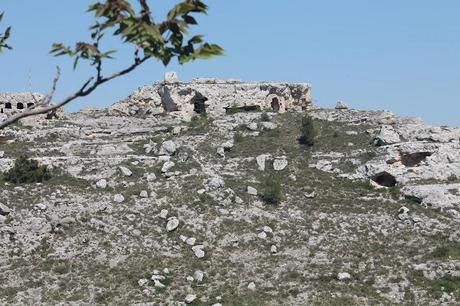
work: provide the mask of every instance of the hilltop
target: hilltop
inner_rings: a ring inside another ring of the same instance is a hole
[[[414,118],[400,118],[387,111],[357,111],[340,104],[338,109],[299,109],[282,113],[237,105],[221,115],[197,114],[188,120],[174,114],[115,114],[113,109],[84,111],[32,125],[22,124],[6,129],[0,141],[0,171],[8,171],[20,154],[26,153],[51,170],[52,179],[43,183],[19,185],[1,181],[0,204],[0,304],[48,304],[231,305],[365,305],[369,304],[454,305],[460,301],[460,128],[427,126]],[[307,114],[312,117],[317,134],[314,145],[310,147],[299,143],[301,119]],[[280,182],[281,201],[276,204],[266,203],[274,182]]]

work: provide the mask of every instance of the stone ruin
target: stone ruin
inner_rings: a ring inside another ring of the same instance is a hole
[[[0,93],[0,121],[5,119],[12,115],[25,111],[29,108],[36,106],[36,101],[40,101],[46,97],[42,94],[38,93],[27,92],[22,93]],[[21,119],[27,121],[27,124],[35,124],[40,122],[44,119],[58,118],[63,116],[64,112],[63,108],[59,108],[56,110],[42,115],[38,115],[28,118]],[[37,109],[38,109],[43,106],[38,106]]]
[[[8,115],[13,114],[24,111],[26,109],[31,107],[35,105],[35,101],[33,95],[37,101],[45,97],[41,94],[35,93],[0,93],[0,114],[4,114]]]
[[[222,115],[230,111],[266,111],[283,112],[292,110],[299,111],[309,110],[313,108],[311,97],[311,85],[303,83],[248,82],[244,82],[236,80],[221,80],[213,78],[200,78],[194,79],[189,83],[181,83],[174,72],[165,74],[165,81],[156,82],[152,85],[142,87],[125,99],[109,107],[109,114],[125,116],[153,116],[165,113],[176,114],[188,119],[197,114],[208,113],[214,115]]]

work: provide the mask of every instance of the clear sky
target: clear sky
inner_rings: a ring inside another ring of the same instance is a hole
[[[250,81],[264,80],[298,82],[310,82],[313,86],[313,97],[317,106],[331,107],[338,100],[343,100],[356,109],[388,109],[400,115],[421,116],[426,123],[460,125],[460,1],[456,0],[347,0],[209,0],[210,14],[199,18],[200,25],[194,31],[206,34],[209,41],[219,43],[226,51],[226,56],[207,61],[201,61],[181,66],[174,63],[166,68],[152,61],[131,74],[103,86],[90,97],[75,102],[67,109],[73,111],[85,106],[107,106],[127,96],[138,87],[162,79],[165,71],[172,70],[177,71],[181,80],[187,81],[195,77],[233,78]],[[91,72],[83,66],[74,72],[69,59],[51,57],[48,52],[53,42],[71,43],[88,38],[87,26],[92,23],[92,16],[84,11],[94,1],[86,0],[0,0],[0,9],[6,12],[5,22],[14,26],[11,43],[16,49],[0,56],[0,91],[25,91],[29,89],[28,73],[32,71],[32,90],[47,93],[57,64],[62,67],[63,72],[56,98],[63,97],[78,88]],[[150,1],[155,10],[154,15],[158,21],[164,17],[166,8],[177,2],[172,0]],[[108,72],[129,64],[129,53],[121,51],[114,62],[107,68]],[[113,47],[114,42],[108,41],[108,48]]]

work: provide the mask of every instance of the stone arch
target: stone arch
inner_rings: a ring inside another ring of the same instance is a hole
[[[20,110],[24,109],[24,104],[20,102],[18,102],[17,105],[17,109]]]
[[[268,107],[272,110],[276,112],[281,112],[281,113],[286,111],[286,104],[284,98],[278,95],[275,94],[271,94],[267,96],[266,101],[267,109]]]

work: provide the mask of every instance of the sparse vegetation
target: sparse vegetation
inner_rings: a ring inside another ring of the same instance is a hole
[[[244,141],[244,137],[242,133],[243,132],[238,131],[236,133],[235,131],[234,137],[234,141],[235,143],[239,143]]]
[[[449,259],[460,260],[460,243],[447,242],[441,246],[436,247],[431,253],[429,257],[437,259]]]
[[[300,142],[308,146],[312,146],[314,145],[316,133],[313,119],[308,115],[306,115],[302,118],[300,132],[301,130]]]
[[[51,178],[51,174],[47,167],[43,165],[41,167],[38,162],[38,161],[31,159],[24,155],[21,155],[15,162],[14,166],[8,171],[3,175],[4,180],[11,183],[16,184],[39,183],[43,182]]]
[[[458,276],[446,275],[442,277],[433,281],[432,280],[433,289],[432,287],[432,292],[435,297],[439,298],[441,297],[443,292],[445,292],[449,294],[453,293],[457,293],[457,297],[458,295],[460,298],[460,277]]]
[[[263,178],[262,185],[262,190],[261,197],[264,202],[268,204],[275,205],[279,204],[281,202],[282,198],[282,189],[280,180],[281,178],[273,173],[270,173]]]
[[[234,126],[234,146],[221,158],[215,149],[231,136],[222,133],[220,117],[215,123],[205,116],[196,116],[179,134],[172,133],[169,122],[153,129],[150,120],[135,122],[158,131],[138,135],[129,145],[132,151],[120,154],[105,165],[106,157],[95,154],[102,141],[117,145],[126,142],[129,136],[114,137],[104,133],[86,141],[73,157],[83,165],[81,170],[62,165],[63,173],[53,170],[53,178],[45,183],[19,188],[12,184],[3,184],[1,192],[7,195],[4,203],[15,210],[5,221],[20,234],[12,238],[23,255],[5,256],[7,267],[0,276],[6,279],[13,272],[21,282],[4,284],[0,288],[2,304],[14,304],[32,288],[42,289],[41,304],[54,304],[60,302],[115,304],[184,302],[184,288],[192,288],[197,297],[209,297],[209,303],[221,302],[225,305],[304,305],[306,292],[313,305],[357,305],[366,297],[370,301],[383,304],[428,304],[446,292],[457,296],[458,279],[442,275],[430,281],[423,274],[429,271],[413,271],[413,263],[434,263],[443,273],[442,265],[458,259],[458,246],[448,239],[456,223],[446,214],[399,198],[399,188],[375,190],[366,182],[356,182],[310,166],[332,151],[344,155],[334,168],[349,173],[375,152],[366,133],[367,125],[350,126],[345,123],[315,120],[316,142],[309,150],[298,144],[299,124],[304,114],[286,113],[270,116],[277,129],[255,131],[247,130],[247,124],[260,121],[261,113],[225,117]],[[57,156],[59,146],[50,148],[44,137],[25,142],[18,138],[16,142],[1,147],[8,159],[27,149],[33,157]],[[167,139],[183,144],[169,159],[176,164],[174,176],[167,176],[160,170],[163,162],[157,162],[154,154],[146,155],[144,145],[148,143],[162,144]],[[409,207],[410,215],[433,221],[434,235],[423,235],[396,217],[402,205]],[[41,217],[46,213],[74,218],[68,223],[46,228],[49,221]],[[205,258],[197,258],[183,237],[196,238],[195,244],[205,244]],[[223,187],[206,189],[211,174],[202,170],[209,169],[226,183]],[[161,282],[166,288],[156,288],[151,278],[154,270],[162,272],[164,268],[170,269]],[[38,230],[47,230],[37,239],[24,240],[32,220]],[[114,172],[107,180],[107,187],[101,188],[94,184],[101,178],[101,167]],[[100,252],[114,258],[124,254],[122,263],[93,260]],[[169,217],[179,217],[180,225],[174,232],[164,231]],[[282,171],[274,171],[273,162],[283,155],[289,163]],[[202,283],[187,281],[198,269],[206,273]],[[112,118],[108,117],[95,124],[95,130],[108,129]],[[409,284],[392,297],[388,297],[389,289],[402,282]],[[78,135],[61,133],[58,142],[68,142],[78,139]],[[351,272],[352,278],[345,283],[337,279],[338,272]],[[260,155],[266,155],[264,172],[254,158]],[[118,169],[119,165],[131,169],[132,176],[124,176]],[[112,202],[113,196],[119,193],[126,199],[121,203]],[[259,196],[247,194],[247,186],[256,187]],[[55,256],[63,250],[69,250],[70,258]],[[169,210],[166,220],[158,216],[161,210]],[[378,264],[361,266],[369,257]],[[33,243],[36,251],[29,254],[21,244],[30,248]],[[154,181],[148,181],[144,174],[156,174]],[[257,286],[254,291],[246,289],[251,281]],[[137,282],[145,278],[149,283],[142,287]],[[189,157],[185,161],[179,157],[184,150]],[[148,198],[139,196],[143,190],[148,191]],[[151,252],[151,245],[158,247],[159,252]],[[114,227],[127,230],[105,231]],[[334,137],[334,131],[340,131],[340,137]],[[356,143],[355,147],[346,146],[348,142]]]

